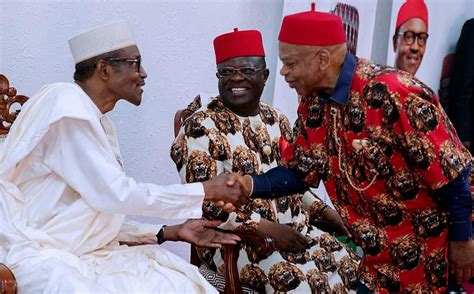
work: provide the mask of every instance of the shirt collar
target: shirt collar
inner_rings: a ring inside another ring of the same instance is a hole
[[[93,101],[91,97],[84,91],[80,85],[75,82],[72,84],[74,85],[88,98],[87,101],[91,103],[88,103],[89,106],[91,106],[92,110],[94,113],[99,119],[103,117],[105,114],[102,113],[97,106]]]
[[[328,102],[329,99],[338,103],[343,104],[347,104],[352,81],[357,61],[356,57],[352,53],[347,52],[344,60],[340,74],[333,92],[331,97],[327,97],[321,96],[323,102]]]

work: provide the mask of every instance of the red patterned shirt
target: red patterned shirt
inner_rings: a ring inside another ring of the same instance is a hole
[[[304,97],[299,105],[294,141],[283,151],[283,158],[287,166],[303,178],[306,183],[316,186],[321,178],[333,202],[359,245],[363,248],[365,255],[359,274],[360,280],[372,291],[390,291],[411,290],[417,292],[443,292],[447,284],[447,213],[439,204],[439,196],[434,192],[457,177],[470,164],[470,155],[460,142],[451,124],[431,89],[409,74],[390,67],[377,65],[363,59],[356,60],[350,55],[356,63],[353,74],[345,77],[346,86],[341,86],[341,76],[331,99]]]

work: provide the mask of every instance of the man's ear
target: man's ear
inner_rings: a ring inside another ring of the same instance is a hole
[[[263,73],[264,77],[264,81],[266,82],[269,76],[270,72],[268,68],[264,70]]]
[[[96,64],[95,72],[96,72],[101,79],[107,79],[109,75],[110,66],[109,68],[108,65],[107,61],[103,60],[99,60]]]
[[[326,48],[322,48],[322,49],[315,53],[315,57],[319,68],[319,70],[326,70],[329,66],[330,64],[331,54]]]

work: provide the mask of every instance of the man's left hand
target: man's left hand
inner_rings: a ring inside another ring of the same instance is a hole
[[[180,226],[178,233],[179,239],[193,244],[202,247],[220,248],[222,244],[236,244],[240,239],[237,235],[225,233],[219,231],[214,229],[223,222],[219,221],[211,221],[194,219],[192,220],[188,220]]]
[[[225,183],[229,186],[233,186],[233,185],[238,182],[241,186],[242,188],[242,192],[248,197],[250,197],[253,189],[253,181],[251,176],[249,175],[245,175],[243,176],[237,173],[231,173],[228,178],[227,182]]]
[[[350,238],[352,238],[352,237],[349,231],[345,225],[342,219],[335,209],[334,211],[330,206],[323,211],[321,221],[323,225],[326,225],[333,229],[338,235],[346,236]]]
[[[449,241],[449,262],[451,270],[455,275],[457,283],[467,282],[474,274],[474,240],[470,240],[466,241]]]

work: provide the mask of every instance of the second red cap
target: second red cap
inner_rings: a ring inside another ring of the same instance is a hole
[[[339,16],[332,14],[315,11],[315,4],[312,2],[310,11],[288,15],[284,17],[278,39],[283,42],[296,45],[327,46],[342,44],[346,42],[346,37],[342,22]]]
[[[256,30],[248,30],[240,31],[236,28],[234,28],[234,32],[224,34],[219,36],[214,39],[214,48],[216,59],[217,64],[228,59],[245,56],[265,56],[261,33]]]

